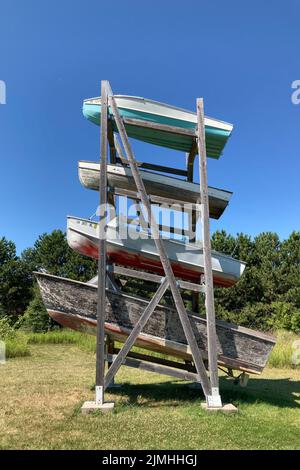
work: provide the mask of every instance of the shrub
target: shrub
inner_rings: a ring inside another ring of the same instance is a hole
[[[25,334],[20,331],[15,329],[11,324],[9,319],[7,316],[3,316],[0,320],[0,340],[4,341],[6,349],[6,358],[18,357],[22,356],[26,356],[30,354],[28,346],[28,339]]]
[[[25,333],[18,332],[15,338],[6,340],[6,358],[10,358],[28,356],[30,355],[30,351],[28,345],[28,340]]]
[[[254,329],[265,331],[271,328],[269,324],[268,325],[268,320],[271,315],[271,311],[270,304],[266,304],[259,302],[253,304],[248,304],[240,310],[227,312],[227,314],[223,319],[237,324],[243,326]]]
[[[289,330],[296,333],[300,331],[300,310],[295,307],[292,303],[282,302],[272,302],[270,306],[272,315],[268,320],[268,325],[273,329],[278,330],[282,329]]]
[[[296,307],[300,308],[300,287],[296,287],[289,289],[289,290],[285,296],[285,301],[288,302],[293,303]]]
[[[296,333],[300,331],[300,310],[292,303],[278,301],[270,303],[257,302],[253,304],[249,303],[240,310],[227,310],[220,305],[216,305],[216,314],[218,318],[250,328],[264,331],[285,329]]]
[[[19,324],[20,327],[25,330],[29,330],[35,332],[45,332],[54,329],[60,328],[58,324],[52,320],[49,316],[45,307],[42,300],[38,287],[36,287],[33,298],[29,304],[24,315],[20,321]]]
[[[219,319],[229,322],[235,323],[235,313],[229,311],[221,305],[217,303],[215,305],[216,318]],[[203,309],[203,312],[205,312],[205,306]]]
[[[2,316],[0,319],[0,339],[3,340],[14,337],[16,332],[15,331],[11,324],[10,319],[7,317],[9,316]]]

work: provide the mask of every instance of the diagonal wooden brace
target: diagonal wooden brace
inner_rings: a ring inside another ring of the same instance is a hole
[[[167,278],[163,278],[163,281],[153,297],[150,301],[139,320],[134,327],[126,341],[114,360],[109,369],[106,375],[104,388],[106,389],[124,361],[128,353],[134,344],[138,336],[142,331],[147,322],[167,289],[169,285]]]

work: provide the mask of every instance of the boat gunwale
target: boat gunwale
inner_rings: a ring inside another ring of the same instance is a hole
[[[157,175],[171,180],[170,183],[174,180],[175,183],[182,182],[187,184],[186,190],[191,192],[196,190],[196,188],[192,188],[192,185],[197,187],[199,190],[200,183],[193,182],[167,175],[165,175],[146,169],[138,169],[142,174],[144,173],[152,175]],[[87,170],[94,171],[100,174],[100,167],[98,170],[97,165],[99,168],[99,163],[97,162],[86,160],[78,160],[78,172],[81,170]],[[211,190],[222,193],[228,194],[228,198],[222,198],[211,194],[211,197],[229,202],[234,192],[220,188],[212,186],[208,186],[208,193],[210,189]],[[124,168],[122,165],[107,163],[107,171],[115,176],[116,173],[109,171],[110,167],[114,168],[116,167],[121,169]],[[82,166],[88,164],[95,166],[93,168],[89,168]],[[129,175],[125,174],[121,176],[127,177]]]
[[[128,101],[132,101],[148,103],[163,107],[167,109],[171,109],[177,111],[187,114],[194,118],[192,120],[186,119],[182,117],[178,119],[180,120],[193,123],[195,118],[195,124],[197,124],[197,115],[195,112],[179,107],[162,102],[146,98],[127,95],[114,95],[114,98],[118,99],[127,99]],[[207,124],[207,126],[229,132],[229,136],[232,132],[234,127],[233,124],[205,115],[205,119],[206,119],[212,122],[212,124]],[[101,97],[97,97],[88,98],[83,100],[84,105],[101,105]],[[118,105],[118,108],[125,109],[130,109],[134,111],[142,111],[139,109],[123,107]],[[159,116],[163,114],[151,111],[146,111],[150,114],[157,115]],[[166,113],[163,117],[170,117]],[[220,127],[223,125],[223,128]],[[219,126],[216,124],[220,124]]]

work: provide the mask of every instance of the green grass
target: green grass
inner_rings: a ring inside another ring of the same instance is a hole
[[[78,346],[81,350],[89,352],[96,352],[96,340],[95,336],[90,335],[78,332],[68,329],[62,329],[60,330],[51,331],[44,333],[28,333],[28,344],[72,344]],[[175,357],[164,355],[160,353],[151,351],[147,351],[147,354],[156,357],[162,357],[171,359],[176,361]],[[139,348],[133,346],[132,351],[141,352],[146,353],[143,351]],[[115,346],[118,348],[122,347],[121,343],[115,342]]]
[[[30,354],[30,350],[29,348],[27,335],[20,333],[22,332],[17,332],[15,336],[8,338],[5,341],[6,353],[6,358],[8,359],[16,357],[20,357],[29,356]]]
[[[56,344],[75,345],[84,351],[94,353],[96,346],[96,342],[95,337],[67,329],[62,329],[41,333],[31,333],[19,331],[12,331],[7,335],[6,342],[6,357],[10,358],[30,355],[30,350],[29,345]],[[268,366],[274,368],[295,368],[299,369],[300,365],[296,366],[292,364],[292,355],[294,351],[293,346],[294,341],[299,340],[299,336],[283,330],[276,333],[277,339],[277,343],[269,357]],[[159,353],[151,352],[147,353],[151,355],[161,357],[168,357]],[[139,352],[137,347],[132,349]]]
[[[115,401],[115,411],[111,414],[82,416],[79,409],[83,402],[95,398],[91,389],[95,374],[95,354],[82,349],[70,341],[66,344],[55,340],[51,333],[52,344],[31,335],[29,342],[31,356],[12,359],[0,366],[0,390],[1,396],[0,419],[0,449],[236,449],[300,449],[300,369],[267,368],[261,376],[251,378],[247,388],[241,388],[223,376],[220,382],[223,400],[238,405],[240,412],[236,415],[211,414],[201,410],[200,403],[203,399],[200,392],[188,388],[186,382],[170,380],[166,377],[122,367],[117,376],[117,382],[123,382],[122,389],[106,394],[106,399]]]
[[[46,332],[48,333],[31,333],[27,334],[28,342],[30,344],[72,344],[77,346],[84,351],[91,352],[95,351],[96,344],[95,337],[67,329]],[[274,334],[277,336],[277,343],[272,352],[269,359],[268,366],[276,368],[294,368],[291,360],[293,352],[293,342],[300,339],[299,337],[293,333],[282,330]],[[149,354],[159,357],[163,355],[154,352]],[[139,351],[138,347],[133,350]]]
[[[28,333],[28,340],[29,344],[72,344],[77,346],[81,349],[88,352],[95,352],[96,344],[96,340],[94,336],[89,335],[67,329],[60,330],[50,331],[46,333]]]
[[[6,358],[20,357],[29,355],[30,353],[28,345],[28,336],[24,333],[18,330],[14,329],[11,325],[8,317],[0,317],[0,341],[3,341],[5,344],[5,352]]]
[[[269,358],[268,365],[275,368],[300,368],[300,365],[296,366],[292,364],[292,356],[294,351],[293,347],[293,343],[300,339],[300,337],[293,333],[283,330],[276,333],[277,338],[277,342]],[[300,353],[299,356],[300,359]]]

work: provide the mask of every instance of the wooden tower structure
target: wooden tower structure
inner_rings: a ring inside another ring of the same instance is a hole
[[[211,253],[206,153],[203,98],[198,98],[196,103],[197,113],[197,130],[182,128],[138,120],[139,126],[171,133],[192,136],[193,140],[192,148],[186,159],[186,171],[146,163],[147,168],[186,176],[188,181],[192,181],[195,156],[199,154],[199,169],[200,179],[199,190],[201,203],[193,205],[190,215],[190,222],[195,228],[197,217],[201,216],[204,263],[204,274],[199,284],[177,280],[174,275],[164,244],[159,226],[153,213],[152,202],[172,204],[174,201],[148,194],[139,170],[140,166],[136,159],[127,135],[125,125],[130,124],[134,125],[134,119],[121,117],[112,89],[108,81],[101,81],[100,173],[100,184],[99,188],[100,202],[98,288],[96,375],[95,405],[100,406],[105,405],[105,390],[112,382],[117,372],[122,364],[198,382],[201,384],[206,400],[207,409],[222,409],[222,403],[219,390],[216,337],[216,331]],[[107,205],[108,201],[113,202],[115,195],[126,195],[139,202],[141,209],[140,216],[146,219],[164,270],[164,277],[144,272],[142,279],[158,283],[157,290],[120,350],[116,350],[113,343],[108,339],[106,345],[104,328],[105,318],[105,300],[106,278],[114,273],[131,277],[139,277],[139,273],[135,270],[117,266],[108,266],[106,254],[106,227],[108,214]],[[193,364],[184,365],[175,362],[131,352],[131,348],[168,288],[171,292],[178,315],[193,357]],[[194,294],[194,302],[200,291],[205,294],[208,348],[207,360],[202,357],[181,294],[181,289],[190,289]],[[114,192],[109,191],[106,169],[109,157],[112,163],[118,163],[130,167],[137,191],[114,190]],[[109,362],[109,370],[105,373],[105,361]],[[113,124],[117,128],[118,134],[113,133]]]

